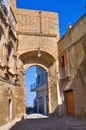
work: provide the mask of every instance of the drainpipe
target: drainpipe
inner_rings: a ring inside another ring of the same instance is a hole
[[[42,20],[41,13],[43,12],[39,11],[39,15],[40,23],[40,34],[42,34]]]

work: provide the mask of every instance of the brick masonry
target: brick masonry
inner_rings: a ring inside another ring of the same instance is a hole
[[[57,77],[57,68],[56,64],[57,56],[57,42],[59,39],[59,29],[58,14],[56,13],[51,12],[35,11],[31,10],[21,9],[16,8],[16,4],[14,1],[10,1],[12,2],[11,6],[12,4],[13,9],[17,22],[16,30],[17,30],[19,42],[18,51],[18,56],[20,60],[19,66],[19,74],[23,80],[23,75],[21,74],[25,73],[28,68],[34,65],[41,66],[47,71],[48,75],[48,94],[49,114],[53,113],[55,110],[57,106],[57,83],[56,85]],[[42,55],[39,59],[37,55],[37,53],[39,48],[42,54]],[[21,80],[21,83],[25,83],[23,82],[25,81]],[[22,73],[20,73],[21,70]],[[15,8],[14,6],[15,4]]]

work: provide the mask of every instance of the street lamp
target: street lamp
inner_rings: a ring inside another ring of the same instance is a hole
[[[41,53],[40,48],[38,48],[38,52],[37,56],[40,58],[42,54]]]

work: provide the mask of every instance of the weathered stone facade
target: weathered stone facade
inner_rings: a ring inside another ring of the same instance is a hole
[[[18,61],[17,59],[18,41],[16,31],[16,27],[15,29],[16,24],[16,20],[12,11],[11,9],[8,18],[8,11],[7,11],[5,6],[2,0],[0,3],[0,125],[2,125],[12,120],[17,116],[25,113],[25,87],[24,82],[22,83],[22,81],[24,81],[22,70],[23,72],[22,66],[22,62]],[[20,66],[22,71],[20,73]],[[19,78],[18,75],[18,70],[19,72]],[[18,62],[18,66],[17,64]],[[21,87],[21,83],[22,85]]]
[[[26,105],[25,104],[25,73],[28,68],[35,65],[44,68],[48,75],[48,101],[49,115],[55,112],[59,114],[66,114],[73,115],[80,117],[86,117],[86,96],[85,92],[86,86],[86,66],[85,68],[86,60],[86,14],[71,28],[68,29],[68,31],[60,41],[59,38],[59,30],[58,15],[57,13],[36,11],[20,9],[16,9],[16,0],[11,0],[11,8],[9,18],[8,15],[8,11],[6,13],[0,2],[0,60],[0,109],[0,122],[0,126],[8,122],[18,116],[26,114],[25,109]],[[72,98],[74,98],[73,103],[71,107],[74,106],[74,111],[70,109],[69,98],[71,102],[71,96],[68,94],[72,94]],[[38,58],[38,51],[40,51],[42,55]],[[75,113],[71,113],[71,111],[74,112]],[[57,45],[58,39],[59,41]],[[65,63],[64,61],[65,58]]]
[[[78,117],[85,118],[86,116],[86,12],[77,22],[74,26],[70,27],[69,28],[67,32],[64,36],[58,43],[59,62],[60,74],[60,89],[62,105],[62,113],[68,115],[74,115]],[[70,102],[69,104],[67,97],[68,99],[68,92],[72,94],[69,98],[71,103],[74,108],[71,107],[71,108],[75,110],[70,110]],[[73,97],[73,101],[71,101],[72,99],[71,100],[72,96],[71,98],[72,95]],[[63,58],[65,59],[62,59]]]
[[[28,68],[34,65],[39,66],[45,69],[48,75],[48,96],[49,114],[50,114],[54,112],[57,106],[57,67],[57,61],[56,63],[57,57],[57,42],[59,39],[59,28],[58,17],[57,13],[47,12],[43,12],[30,10],[18,9],[16,7],[16,2],[13,0],[12,0],[11,3],[17,22],[17,26],[16,28],[18,36],[19,43],[18,48],[18,59],[19,57],[18,65],[20,84],[21,84],[23,89],[25,89],[24,80],[24,76],[23,76]],[[39,49],[41,53],[42,54],[40,58],[37,56]]]
[[[20,86],[18,82],[17,64],[17,54],[18,40],[16,32],[16,20],[11,9],[10,9],[8,13],[8,10],[7,10],[3,1],[0,1],[0,126],[14,119],[16,116],[17,115],[21,113],[21,110],[19,113],[19,109],[18,106],[20,107],[18,100],[23,100],[21,95],[22,95],[20,91],[22,91]],[[22,106],[21,107],[22,109]]]

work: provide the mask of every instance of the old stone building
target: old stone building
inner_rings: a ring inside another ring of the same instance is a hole
[[[86,12],[73,26],[69,26],[67,33],[65,34],[63,38],[60,39],[57,45],[58,45],[58,49],[59,57],[58,56],[59,63],[60,81],[59,79],[60,91],[60,114],[66,115],[75,116],[79,117],[84,118],[86,117]],[[61,108],[62,106],[62,110]]]
[[[1,8],[0,9],[0,13],[1,23],[0,21],[1,26],[0,31],[1,35],[0,40],[1,38],[0,45],[0,70],[1,72],[0,77],[1,75],[0,82],[0,94],[1,98],[0,99],[0,107],[4,109],[0,109],[0,114],[1,112],[0,119],[0,125],[2,125],[12,120],[16,117],[23,115],[26,113],[25,108],[26,110],[26,104],[25,106],[26,101],[25,96],[25,73],[28,68],[35,65],[38,66],[42,67],[47,73],[48,77],[48,102],[49,114],[53,113],[55,110],[57,106],[57,54],[57,40],[59,40],[59,28],[58,17],[57,13],[47,12],[33,11],[21,9],[17,9],[16,6],[16,0],[10,0],[10,6],[8,2],[1,1],[0,4]],[[39,51],[41,53],[41,57],[38,56]],[[11,4],[11,9],[10,7]],[[4,101],[4,106],[3,104]]]
[[[68,32],[64,36],[64,37],[59,40],[59,28],[58,15],[57,13],[49,12],[37,11],[21,9],[16,8],[16,0],[10,0],[10,4],[1,0],[0,3],[0,125],[3,125],[17,117],[26,113],[25,109],[26,105],[25,106],[26,101],[25,96],[25,74],[28,68],[32,66],[38,66],[43,68],[47,72],[48,84],[48,110],[49,114],[55,113],[58,115],[74,115],[80,117],[86,117],[86,93],[85,95],[86,87],[86,66],[85,68],[86,60],[86,14],[72,27],[68,29]],[[42,53],[39,58],[38,53]]]
[[[31,85],[31,90],[32,92],[36,92],[36,95],[34,101],[34,109],[35,113],[39,113],[47,115],[48,113],[48,100],[47,85],[47,75],[46,71],[42,69],[42,68],[37,66],[36,69],[36,82]]]
[[[17,51],[18,41],[15,26],[16,28],[16,20],[13,14],[12,10],[8,4],[7,8],[5,2],[1,1],[0,2],[0,125],[1,125],[7,122],[15,117],[15,112],[16,105],[15,107],[16,97],[16,87],[18,86],[17,81]]]
[[[57,106],[57,65],[57,42],[59,39],[59,31],[58,14],[56,13],[51,12],[35,11],[31,10],[21,9],[16,8],[16,2],[15,0],[11,0],[11,5],[15,16],[17,21],[16,31],[17,31],[19,43],[18,46],[18,54],[17,52],[18,60],[18,69],[19,81],[22,87],[22,89],[25,93],[24,75],[27,69],[32,66],[39,66],[43,68],[47,73],[48,77],[48,98],[49,114],[53,113],[55,110]],[[38,56],[39,51],[41,53],[41,57]],[[25,108],[25,104],[23,107]],[[26,96],[22,97],[25,98],[25,97]],[[52,90],[53,88],[53,92]]]

